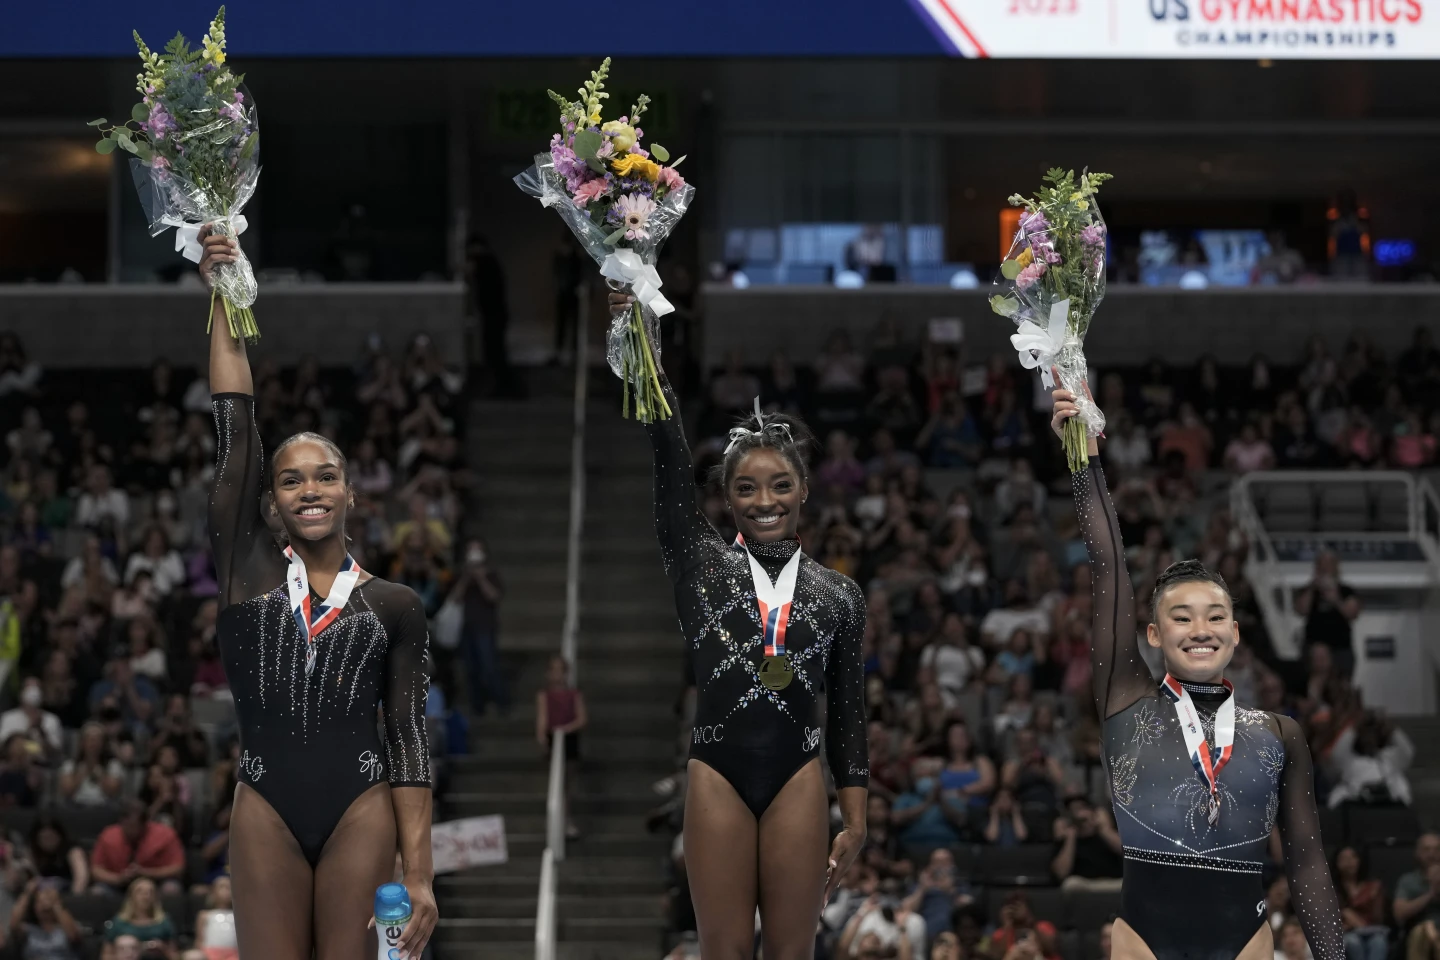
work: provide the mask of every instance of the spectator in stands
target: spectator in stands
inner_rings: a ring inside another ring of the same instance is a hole
[[[6,743],[12,735],[21,735],[32,744],[42,757],[48,760],[56,760],[63,746],[63,733],[60,720],[55,714],[44,709],[44,693],[40,679],[36,677],[27,677],[22,685],[20,693],[20,706],[0,714],[0,743]]]
[[[1385,925],[1385,894],[1381,881],[1369,877],[1358,848],[1346,845],[1336,852],[1332,862],[1332,873],[1342,909],[1347,960],[1387,960],[1389,928]]]
[[[961,832],[969,823],[969,796],[962,787],[945,788],[943,784],[943,761],[935,757],[920,757],[913,761],[911,768],[912,786],[895,800],[891,818],[903,849],[908,858],[918,862],[927,859],[933,849],[952,846],[961,840]]]
[[[1098,951],[1097,960],[1111,960],[1112,952],[1113,918],[1101,924],[1098,933]]]
[[[970,645],[963,620],[959,614],[951,612],[944,615],[935,640],[922,651],[919,662],[920,668],[932,671],[934,679],[944,694],[954,701],[984,669],[984,653]]]
[[[134,935],[125,934],[116,938],[114,942],[105,944],[109,950],[108,957],[102,949],[102,960],[142,960],[141,943]]]
[[[184,769],[204,769],[209,763],[209,745],[205,733],[194,724],[189,698],[184,693],[173,693],[166,698],[164,712],[157,721],[155,734],[150,743],[150,750],[157,755],[164,747],[174,750],[180,766]]]
[[[177,772],[168,771],[163,763],[154,763],[147,768],[145,781],[139,792],[139,800],[147,806],[147,818],[153,823],[170,826],[181,838],[191,836],[190,811],[190,799],[187,779]],[[173,748],[166,748],[170,764],[176,763]]]
[[[957,871],[953,854],[947,849],[938,849],[932,852],[925,868],[919,873],[914,889],[901,904],[898,913],[917,914],[924,920],[925,937],[932,940],[943,932],[951,932],[952,917],[955,909],[965,907],[974,902],[974,897]],[[924,940],[914,943],[923,957]]]
[[[200,849],[200,853],[205,865],[204,885],[214,885],[221,877],[228,877],[229,869],[228,853],[229,849],[229,830],[232,807],[230,801],[231,794],[225,794],[222,802],[216,809],[210,825],[210,829]]]
[[[92,686],[89,699],[93,715],[107,723],[117,719],[126,727],[134,731],[142,730],[151,718],[159,702],[159,693],[149,677],[137,674],[132,668],[128,651],[122,650],[105,665],[105,677]]]
[[[1412,793],[1406,772],[1415,754],[1415,749],[1408,736],[1385,716],[1374,711],[1365,711],[1358,722],[1341,731],[1330,750],[1330,762],[1338,780],[1328,799],[1328,805],[1334,809],[1348,803],[1375,804],[1410,804]]]
[[[64,905],[59,887],[51,882],[35,877],[28,882],[13,909],[9,927],[16,949],[15,955],[26,960],[79,960],[83,932]]]
[[[1004,595],[1005,601],[1004,606],[988,611],[980,625],[981,638],[987,648],[997,650],[1006,645],[1014,632],[1022,628],[1030,630],[1034,634],[1048,634],[1050,627],[1049,620],[1044,611],[1035,605],[1027,594],[1027,588],[1024,580],[1012,579],[1006,582]]]
[[[238,960],[238,952],[234,914],[232,885],[229,876],[221,876],[214,881],[204,901],[204,908],[197,913],[195,924],[195,960]],[[187,960],[192,960],[187,953]]]
[[[180,881],[185,867],[185,851],[179,836],[172,827],[150,820],[145,806],[137,801],[131,801],[125,806],[117,823],[105,828],[97,840],[91,855],[91,871],[97,886],[117,893],[137,877],[153,882],[149,892],[153,900],[154,883],[159,883],[167,893],[181,893]],[[132,885],[131,896],[136,893]]]
[[[92,535],[85,540],[82,553],[69,561],[62,574],[60,584],[63,590],[80,592],[82,596],[108,600],[110,590],[120,581],[112,560],[103,554],[100,537]]]
[[[938,407],[917,436],[915,442],[917,449],[924,451],[927,465],[938,469],[957,469],[977,465],[982,458],[984,451],[984,438],[979,425],[957,393],[950,391],[940,398]]]
[[[548,752],[553,749],[555,735],[565,734],[565,748],[567,797],[566,834],[572,839],[578,838],[579,832],[569,812],[578,789],[580,749],[580,734],[589,723],[584,696],[571,682],[569,665],[562,655],[556,654],[551,657],[548,665],[545,688],[536,693],[536,736],[542,750]]]
[[[141,550],[131,554],[125,569],[125,579],[128,583],[142,570],[150,572],[156,593],[161,597],[167,597],[177,588],[183,586],[186,581],[186,573],[180,554],[171,547],[165,530],[159,524],[151,527],[145,532]]]
[[[1361,612],[1361,602],[1355,590],[1341,581],[1338,555],[1327,548],[1316,555],[1312,582],[1296,594],[1294,602],[1296,613],[1305,618],[1305,638],[1307,644],[1323,644],[1331,649],[1338,675],[1346,679],[1352,677],[1355,660],[1353,645],[1353,623]]]
[[[61,820],[49,814],[42,814],[35,822],[30,831],[27,853],[27,860],[35,875],[42,880],[56,881],[62,891],[78,895],[87,892],[90,880],[88,860],[82,848],[70,841]]]
[[[0,808],[8,807],[33,808],[37,804],[40,793],[44,785],[44,771],[34,763],[36,752],[29,740],[23,734],[15,733],[3,742],[3,750],[0,754]]]
[[[101,463],[90,467],[85,484],[85,491],[77,501],[74,522],[78,526],[94,529],[101,527],[107,521],[113,523],[115,531],[124,531],[127,527],[130,511],[129,499],[126,493],[113,486],[109,468]]]
[[[102,960],[113,960],[113,943],[120,937],[128,935],[137,939],[144,953],[157,952],[168,958],[176,957],[178,942],[177,929],[160,904],[155,883],[151,879],[141,876],[130,882],[122,905],[116,916],[105,924],[105,938],[108,948],[102,956]]]
[[[844,928],[835,947],[837,957],[852,957],[856,960],[883,960],[887,957],[909,960],[923,950],[924,936],[924,920],[916,914],[907,912],[875,893],[864,900]]]
[[[78,806],[94,807],[110,805],[119,798],[123,784],[124,766],[113,754],[102,724],[91,721],[81,728],[73,757],[65,762],[61,769],[58,784],[59,795],[63,801]]]
[[[945,730],[946,763],[939,776],[942,795],[948,795],[957,813],[952,819],[965,829],[966,825],[958,815],[958,811],[967,811],[967,818],[971,812],[978,816],[984,809],[997,783],[996,770],[990,758],[977,752],[968,727],[963,720],[952,720]]]
[[[400,549],[394,561],[390,579],[409,587],[419,596],[428,616],[432,616],[438,611],[442,597],[440,573],[436,558],[423,530],[412,528],[400,545]]]
[[[492,701],[503,716],[511,706],[509,688],[498,649],[499,605],[504,595],[504,583],[494,568],[484,542],[478,539],[471,539],[466,547],[465,563],[450,594],[449,602],[462,604],[463,614],[460,640],[467,673],[471,709],[478,716],[483,715]]]
[[[137,620],[144,617],[153,616],[159,604],[159,598],[154,588],[152,574],[146,570],[138,570],[112,593],[110,614],[115,621]]]
[[[1056,852],[1051,870],[1064,889],[1119,891],[1122,872],[1122,844],[1117,830],[1107,811],[1094,806],[1084,796],[1072,796],[1066,800],[1067,813],[1055,822]]]
[[[983,832],[983,836],[986,842],[993,845],[1007,847],[1015,846],[1028,842],[1028,831],[1013,792],[1007,787],[1002,786],[995,794],[993,801],[990,805],[988,822]]]
[[[1440,920],[1440,833],[1428,832],[1421,835],[1416,842],[1415,853],[1417,869],[1402,875],[1396,883],[1393,904],[1393,916],[1403,932],[1408,932],[1408,952],[1410,957],[1425,956],[1428,946],[1440,945],[1440,934],[1437,930],[1437,924]]]
[[[1240,434],[1227,445],[1224,455],[1224,466],[1235,474],[1243,474],[1255,471],[1273,469],[1275,465],[1275,455],[1270,443],[1260,435],[1259,431],[1253,422],[1247,422],[1242,426]]]
[[[1015,731],[1015,757],[1004,764],[1001,782],[1011,792],[1022,807],[1037,809],[1049,813],[1057,809],[1059,799],[1065,786],[1062,768],[1055,758],[1044,751],[1033,728],[1027,727]]]
[[[149,680],[157,689],[166,685],[168,676],[168,667],[164,649],[165,643],[161,629],[152,616],[146,614],[132,618],[126,627],[129,650],[128,664],[133,675]]]

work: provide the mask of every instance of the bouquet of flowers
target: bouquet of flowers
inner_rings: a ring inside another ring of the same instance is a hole
[[[661,281],[655,266],[660,248],[686,211],[694,190],[675,170],[685,157],[670,162],[670,153],[658,143],[642,149],[643,131],[638,125],[650,100],[642,94],[626,116],[604,123],[601,102],[610,96],[603,90],[611,60],[607,58],[579,90],[580,100],[570,101],[553,91],[547,91],[560,108],[560,132],[554,135],[547,152],[536,156],[535,165],[514,179],[520,188],[557,212],[598,265],[613,290],[630,289],[636,301],[633,310],[613,322],[607,338],[607,358],[613,372],[625,382],[622,412],[629,418],[632,394],[636,419],[648,423],[671,416],[658,376],[658,319],[675,309],[659,291]]]
[[[1102,434],[1106,420],[1087,392],[1087,367],[1081,344],[1105,292],[1106,227],[1094,197],[1100,185],[1111,178],[1110,174],[1083,172],[1077,184],[1074,171],[1050,169],[1042,188],[1033,199],[1017,194],[1008,198],[1011,205],[1024,207],[1018,230],[995,283],[1006,291],[989,298],[993,311],[1014,321],[1020,329],[1010,338],[1025,369],[1039,368],[1045,387],[1053,388],[1052,367],[1058,371],[1061,385],[1075,395],[1080,414],[1066,421],[1062,439],[1072,473],[1088,464],[1087,439]]]
[[[247,226],[240,211],[253,194],[259,179],[259,136],[255,105],[241,85],[243,80],[225,65],[225,8],[221,6],[198,50],[192,50],[184,36],[178,33],[159,54],[151,51],[136,31],[134,35],[143,65],[136,87],[143,98],[123,124],[112,125],[104,118],[89,123],[103,134],[95,149],[105,155],[120,149],[133,154],[132,175],[155,237],[173,225],[177,229],[175,249],[197,264],[203,256],[197,233],[205,223],[226,236],[238,236]],[[253,270],[242,252],[237,262],[217,265],[211,303],[217,294],[222,298],[231,336],[254,341],[259,336],[251,307],[258,294]]]

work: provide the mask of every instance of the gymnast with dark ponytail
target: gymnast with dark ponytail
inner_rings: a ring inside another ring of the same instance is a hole
[[[1193,559],[1173,564],[1160,575],[1154,587],[1146,642],[1161,651],[1167,675],[1158,686],[1137,649],[1133,592],[1118,523],[1106,485],[1095,439],[1089,440],[1089,467],[1072,474],[1073,493],[1089,555],[1094,600],[1092,640],[1093,694],[1102,725],[1102,747],[1109,775],[1114,815],[1125,852],[1121,908],[1112,932],[1112,960],[1270,960],[1274,953],[1262,872],[1272,828],[1279,826],[1292,902],[1316,960],[1344,960],[1342,915],[1321,841],[1309,747],[1294,719],[1237,705],[1224,672],[1241,638],[1225,580]],[[1055,389],[1052,427],[1058,436],[1065,420],[1078,414],[1073,393]]]
[[[724,541],[697,506],[695,469],[679,418],[677,399],[661,372],[663,390],[674,414],[647,426],[654,452],[656,529],[698,689],[684,822],[684,853],[703,957],[739,960],[753,956],[757,907],[765,960],[808,960],[813,954],[819,913],[864,843],[869,751],[863,703],[862,645],[866,608],[863,593],[853,581],[806,556],[796,532],[808,494],[810,433],[798,419],[757,410],[731,429],[723,461],[714,474],[739,534],[733,542]],[[819,756],[822,743],[841,808],[844,829],[832,840]],[[629,297],[618,293],[610,297],[615,312],[628,308]]]

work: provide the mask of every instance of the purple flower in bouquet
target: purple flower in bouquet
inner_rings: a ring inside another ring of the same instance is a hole
[[[649,197],[641,196],[627,195],[619,198],[616,205],[623,220],[625,228],[625,240],[639,240],[650,239],[646,226],[649,217],[656,208],[656,204]]]
[[[551,141],[551,153],[556,172],[565,178],[568,190],[573,194],[587,178],[590,171],[584,162],[578,159],[571,148],[565,145],[557,134]]]
[[[164,140],[176,127],[174,119],[161,104],[156,103],[151,105],[151,112],[144,126],[152,140]]]
[[[614,153],[614,145],[612,141],[607,139],[596,152],[596,158],[602,160],[611,157]]]
[[[1043,213],[1037,210],[1023,215],[1020,220],[1019,227],[1023,236],[1030,237],[1035,234],[1049,233],[1050,225]]]
[[[1016,278],[1017,289],[1025,290],[1037,283],[1047,270],[1045,264],[1037,260],[1023,268]]]
[[[1104,223],[1094,223],[1082,229],[1080,233],[1080,237],[1083,244],[1089,247],[1103,246],[1105,242],[1106,234]]]

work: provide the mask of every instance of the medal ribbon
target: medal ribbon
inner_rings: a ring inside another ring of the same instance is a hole
[[[303,559],[288,546],[283,550],[289,562],[287,573],[287,587],[294,619],[307,647],[305,671],[307,676],[314,672],[316,659],[315,637],[335,621],[342,611],[362,572],[358,565],[347,552],[329,594],[319,607],[312,610],[307,571]]]
[[[793,601],[799,565],[802,551],[798,548],[782,569],[773,585],[768,574],[746,546],[742,535],[737,535],[735,542],[737,548],[743,549],[749,561],[764,633],[764,656],[769,657],[783,656],[785,652],[785,638]]]
[[[1215,720],[1215,742],[1213,747],[1206,743],[1204,729],[1189,693],[1179,681],[1167,673],[1161,686],[1162,690],[1175,706],[1187,750],[1197,775],[1210,793],[1209,823],[1218,823],[1219,811],[1218,776],[1232,756],[1235,727],[1235,708],[1232,683],[1222,678],[1221,683],[1227,691],[1227,696],[1217,710]]]

